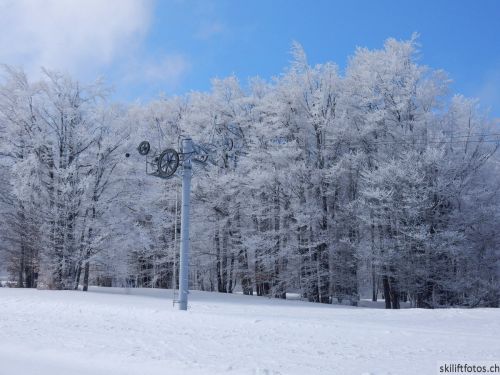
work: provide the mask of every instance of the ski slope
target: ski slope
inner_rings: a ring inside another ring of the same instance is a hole
[[[398,311],[313,304],[299,301],[282,301],[253,296],[230,295],[202,292],[191,292],[189,311],[183,312],[172,307],[171,291],[154,289],[128,290],[113,288],[94,288],[88,293],[69,291],[46,291],[0,288],[0,375],[20,374],[25,375],[70,375],[243,374],[327,374],[332,375],[435,374],[439,363],[445,361],[492,361],[500,359],[500,309],[459,309],[437,310],[404,309]]]

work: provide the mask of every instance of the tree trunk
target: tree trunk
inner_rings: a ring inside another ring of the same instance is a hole
[[[391,292],[389,283],[389,279],[387,275],[385,273],[382,277],[383,287],[385,303],[385,308],[387,309],[391,309]]]
[[[378,284],[377,279],[375,266],[374,261],[375,263],[375,228],[373,216],[373,212],[371,212],[371,214],[372,222],[370,227],[371,241],[371,258],[372,256],[371,262],[372,284],[372,301],[375,302],[377,301],[378,288]]]
[[[215,246],[216,254],[216,267],[217,287],[217,291],[219,292],[223,292],[223,283],[222,272],[223,272],[222,268],[221,249],[219,232],[219,228],[217,223],[216,225],[214,237]]]
[[[234,270],[235,258],[234,254],[231,254],[230,266],[229,271],[229,283],[227,291],[228,293],[232,293],[233,291],[234,284],[233,282]]]
[[[85,263],[84,277],[83,282],[83,291],[88,291],[89,281],[89,273],[90,263],[91,262],[87,261]]]
[[[389,280],[390,284],[390,295],[391,305],[392,309],[400,309],[399,292],[398,287],[395,278],[391,276]]]
[[[18,275],[17,287],[19,288],[23,288],[24,286],[24,278],[23,276],[25,264],[25,250],[24,245],[21,245],[21,255],[19,261],[20,261]]]
[[[378,286],[377,277],[375,272],[375,268],[373,264],[372,265],[372,301],[375,302],[377,301],[378,293]]]
[[[81,275],[82,263],[80,260],[77,267],[77,269],[74,286],[73,290],[78,290],[80,279]]]

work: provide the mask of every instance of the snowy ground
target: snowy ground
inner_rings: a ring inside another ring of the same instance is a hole
[[[500,359],[500,309],[403,310],[389,311],[378,309],[325,306],[296,301],[278,301],[259,297],[192,292],[189,312],[182,312],[172,308],[171,292],[162,290],[135,290],[130,293],[120,289],[109,288],[93,289],[89,293],[65,291],[44,291],[0,288],[0,375],[66,375],[247,374],[327,374],[331,375],[368,374],[437,374],[437,363],[445,361],[491,361]]]

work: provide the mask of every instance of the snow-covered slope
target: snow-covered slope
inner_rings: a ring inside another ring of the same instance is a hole
[[[258,297],[197,292],[191,292],[189,312],[182,312],[172,307],[171,290],[126,290],[110,288],[93,288],[89,293],[66,291],[44,291],[0,288],[0,375],[58,375],[201,374],[341,374],[436,374],[438,362],[447,361],[498,360],[500,351],[500,309],[403,310],[389,311],[379,309],[338,307],[293,301],[279,301]]]

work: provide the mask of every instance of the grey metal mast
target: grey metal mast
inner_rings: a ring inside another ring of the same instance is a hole
[[[181,231],[179,277],[179,310],[187,310],[188,296],[189,257],[189,247],[190,243],[189,234],[190,199],[192,168],[191,161],[191,155],[193,151],[192,139],[187,138],[182,140],[182,152],[185,156],[182,165],[182,197],[181,220]]]

